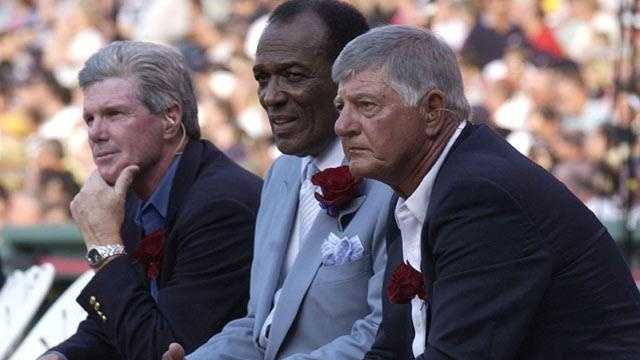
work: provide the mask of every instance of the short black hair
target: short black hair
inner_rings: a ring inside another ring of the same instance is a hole
[[[277,23],[287,23],[292,20],[297,15],[308,12],[317,15],[324,23],[328,31],[329,42],[327,50],[328,60],[333,63],[346,44],[358,36],[367,32],[369,27],[365,17],[353,6],[344,2],[336,0],[289,0],[276,7],[268,19],[268,24]]]
[[[0,183],[0,202],[7,202],[9,199],[9,191],[4,187],[2,183]]]
[[[41,144],[42,148],[51,153],[58,159],[63,159],[65,156],[64,146],[60,140],[54,139],[46,139]]]

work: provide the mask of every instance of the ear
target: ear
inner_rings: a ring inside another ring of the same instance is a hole
[[[163,137],[166,139],[171,139],[177,136],[180,131],[182,118],[182,114],[179,106],[174,105],[164,111],[163,116]]]
[[[444,109],[445,101],[444,95],[441,91],[436,89],[429,92],[422,97],[418,104],[420,110],[418,111],[424,116],[425,122],[425,134],[430,138],[437,136],[443,127],[445,122],[442,116],[442,110]]]

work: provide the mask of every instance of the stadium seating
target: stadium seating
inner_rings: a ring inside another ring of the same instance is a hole
[[[78,325],[87,315],[86,311],[76,303],[75,299],[93,276],[94,272],[90,270],[81,275],[52,305],[33,328],[9,360],[31,360],[35,359],[51,347],[59,343],[75,333]]]
[[[46,263],[41,265],[35,265],[24,271],[16,270],[9,276],[5,284],[0,291],[0,335],[0,359],[4,359],[11,352],[13,348],[20,339],[25,330],[29,325],[49,291],[54,280],[55,272],[53,265]]]

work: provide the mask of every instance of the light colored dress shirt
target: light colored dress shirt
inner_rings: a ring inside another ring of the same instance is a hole
[[[403,260],[419,271],[421,266],[421,235],[433,186],[440,168],[455,141],[467,124],[464,120],[454,132],[441,154],[416,189],[407,199],[399,198],[395,210],[395,218],[402,236]],[[416,296],[411,301],[412,312],[411,312],[415,335],[412,345],[413,353],[416,357],[424,352],[426,333],[426,304]]]
[[[323,152],[318,157],[307,156],[302,159],[300,171],[302,176],[304,176],[307,165],[313,161],[318,170],[322,171],[326,169],[341,166],[344,160],[344,153],[340,141],[336,138],[333,143]],[[296,218],[281,272],[281,277],[280,284],[284,284],[284,280],[291,269],[303,244],[304,234],[302,234],[302,225],[300,219]],[[273,315],[278,304],[278,300],[283,288],[279,288],[274,295],[273,308],[265,320],[260,332],[259,341],[260,346],[266,348],[268,337],[269,328],[273,320]],[[309,179],[303,179],[300,189],[300,197],[303,191],[320,191],[320,189],[312,184]],[[321,209],[318,203],[313,214],[305,220],[312,223]],[[311,226],[307,223],[306,230]]]

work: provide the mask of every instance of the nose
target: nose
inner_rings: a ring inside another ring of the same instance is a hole
[[[270,79],[266,85],[259,91],[260,99],[262,106],[267,110],[274,108],[278,108],[286,103],[287,99],[286,95],[279,85],[275,79]]]
[[[334,126],[334,130],[336,134],[340,137],[350,137],[358,134],[359,128],[357,121],[353,116],[346,103],[340,112],[339,116]]]
[[[96,143],[108,140],[108,133],[106,121],[103,120],[96,116],[88,125],[88,137],[91,142]]]

